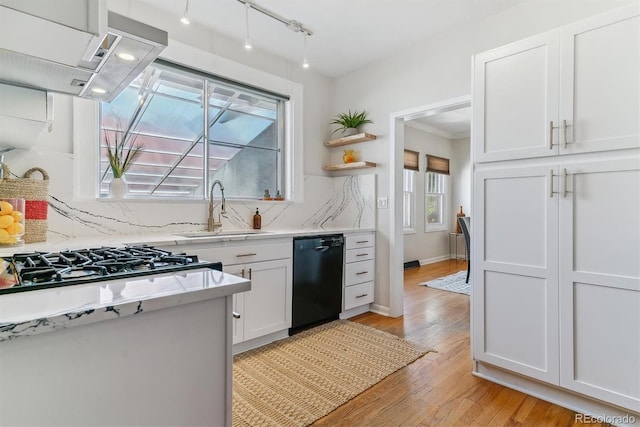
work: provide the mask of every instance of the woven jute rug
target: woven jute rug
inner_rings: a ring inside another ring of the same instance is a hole
[[[348,321],[338,320],[300,333],[280,341],[235,356],[233,367],[233,426],[306,426],[327,414],[394,372],[425,354],[429,351],[419,345],[367,326]]]

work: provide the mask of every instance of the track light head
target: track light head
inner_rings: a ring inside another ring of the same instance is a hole
[[[181,18],[180,17],[180,22],[185,25],[189,25],[190,23],[190,21],[188,17],[189,5],[189,0],[186,0],[186,3],[184,12]]]

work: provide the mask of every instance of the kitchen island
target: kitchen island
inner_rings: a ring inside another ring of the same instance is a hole
[[[172,425],[231,425],[231,302],[233,293],[248,291],[251,287],[251,281],[214,270],[205,269],[137,278],[0,295],[0,426],[36,425],[59,426]]]

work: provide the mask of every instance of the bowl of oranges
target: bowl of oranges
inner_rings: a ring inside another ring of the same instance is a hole
[[[9,199],[0,199],[0,246],[18,246],[23,244],[23,237],[25,228],[24,225],[25,199],[11,198]]]

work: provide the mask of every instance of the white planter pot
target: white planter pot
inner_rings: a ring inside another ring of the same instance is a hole
[[[343,131],[342,135],[343,137],[350,136],[360,133],[359,132],[357,128],[347,128]]]
[[[113,178],[109,185],[109,194],[111,198],[123,198],[127,193],[128,187],[127,189],[127,184],[123,177],[121,178]]]

